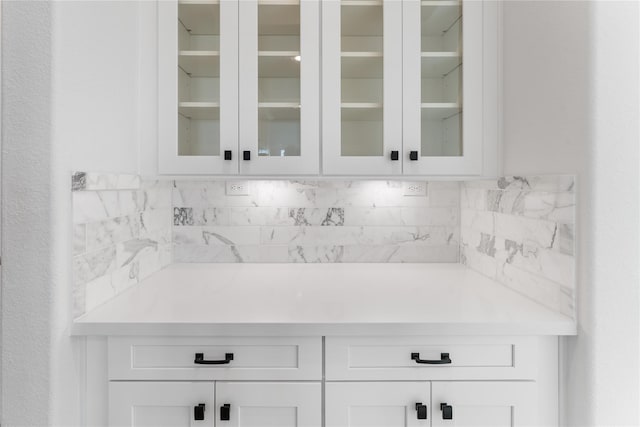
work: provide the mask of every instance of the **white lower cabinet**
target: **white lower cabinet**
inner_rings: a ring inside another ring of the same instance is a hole
[[[432,427],[448,426],[467,427],[476,426],[503,427],[538,426],[543,425],[538,419],[536,414],[538,407],[536,382],[504,382],[431,382],[432,404]],[[445,410],[450,411],[451,419],[445,419]]]
[[[216,387],[216,425],[223,427],[315,427],[321,425],[322,412],[321,401],[322,403],[321,383],[247,383],[217,382]]]
[[[109,426],[154,427],[165,427],[214,426],[214,382],[208,382],[198,383],[186,382],[110,382],[109,389]],[[203,420],[195,420],[196,416],[201,412]]]
[[[326,427],[415,427],[419,426],[514,427],[539,425],[535,415],[537,405],[535,382],[346,382],[344,383],[327,383],[325,403],[326,411]]]
[[[109,339],[108,359],[109,381],[109,426],[321,427],[407,427],[488,426],[495,427],[558,426],[558,402],[557,339],[535,337],[396,337],[325,337],[301,337],[126,337]]]
[[[326,427],[413,427],[430,425],[430,386],[428,382],[377,382],[373,383],[365,382],[347,382],[345,383],[327,383],[325,390]]]

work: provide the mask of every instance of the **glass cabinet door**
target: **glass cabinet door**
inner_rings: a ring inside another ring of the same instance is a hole
[[[404,93],[403,129],[404,133],[404,148],[409,157],[404,166],[404,174],[467,174],[478,173],[481,166],[482,117],[482,2],[447,0],[405,0],[403,5]]]
[[[238,172],[237,127],[238,120],[237,105],[237,33],[238,5],[237,0],[180,0],[176,2],[158,2],[159,34],[159,146],[160,173],[201,174],[231,174]]]
[[[323,173],[328,174],[366,174],[379,175],[398,174],[402,172],[401,146],[402,140],[402,2],[395,0],[324,0],[323,8]]]
[[[239,130],[241,151],[240,170],[242,174],[317,174],[319,169],[319,2],[315,0],[241,0],[240,5],[240,84],[239,88],[240,108],[240,126]]]

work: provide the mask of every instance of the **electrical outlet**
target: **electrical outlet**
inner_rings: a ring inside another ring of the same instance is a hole
[[[427,182],[404,182],[404,196],[427,196]]]
[[[244,196],[249,195],[249,181],[226,181],[226,196]]]

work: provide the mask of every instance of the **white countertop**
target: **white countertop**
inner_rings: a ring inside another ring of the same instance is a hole
[[[278,336],[305,335],[384,335],[395,334],[420,335],[575,335],[576,331],[575,321],[540,305],[459,264],[174,264],[156,273],[136,286],[81,317],[73,323],[72,334],[77,335],[263,335]]]

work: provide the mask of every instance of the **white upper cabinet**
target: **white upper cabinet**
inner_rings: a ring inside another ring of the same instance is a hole
[[[325,0],[323,4],[322,61],[323,95],[323,173],[333,175],[396,175],[402,173],[402,117],[402,2],[395,0]],[[391,160],[392,153],[399,154],[398,160]]]
[[[483,2],[476,1],[422,0],[403,0],[403,147],[404,153],[403,173],[411,175],[473,175],[482,173],[483,116]]]
[[[159,169],[161,174],[252,175],[339,175],[343,176],[462,175],[496,174],[497,159],[497,74],[498,12],[495,2],[463,0],[229,0],[159,1]]]
[[[159,107],[159,172],[166,174],[237,174],[238,167],[238,2],[234,0],[183,0],[158,2],[159,53],[158,57]]]
[[[278,175],[319,174],[320,67],[319,34],[320,2],[305,0],[243,0],[239,2],[240,16],[240,84],[239,88],[240,110],[240,121],[239,136],[241,152],[240,173],[247,175],[273,174]]]
[[[342,175],[473,175],[482,173],[483,129],[483,1],[420,0],[324,0],[323,5],[323,173]]]

